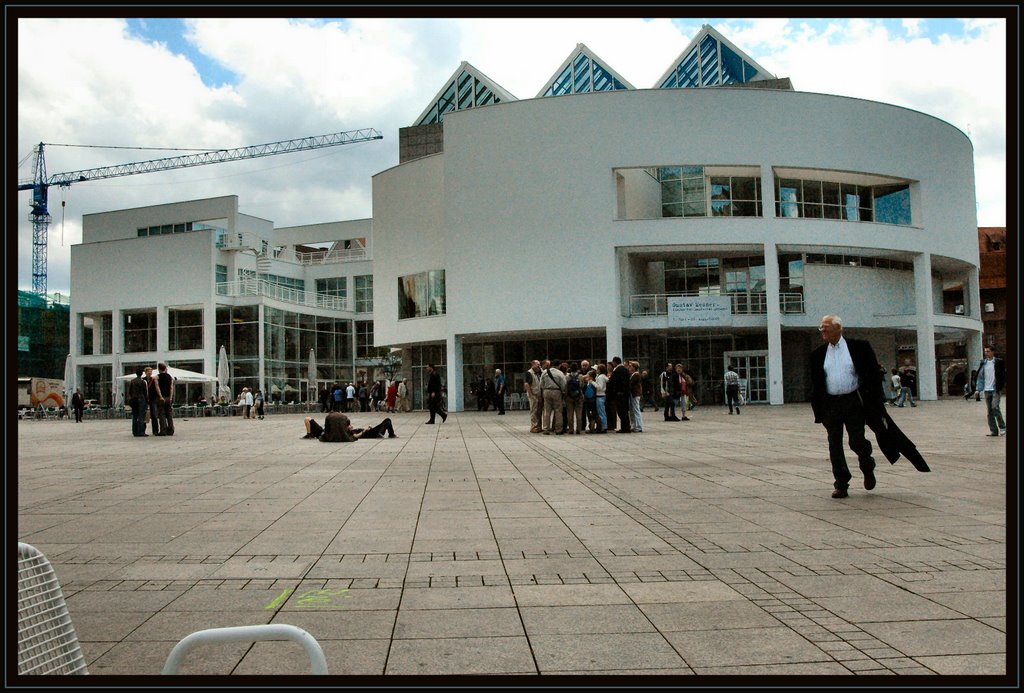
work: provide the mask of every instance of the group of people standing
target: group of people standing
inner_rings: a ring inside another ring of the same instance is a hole
[[[172,376],[168,373],[166,364],[162,362],[158,364],[158,374],[154,375],[151,367],[137,367],[135,373],[136,377],[128,383],[128,398],[132,413],[132,432],[135,437],[146,437],[146,413],[150,414],[151,431],[154,436],[174,436],[173,405],[174,389]]]
[[[395,413],[400,410],[406,412],[411,411],[411,402],[406,381],[397,379],[392,380],[380,379],[369,385],[364,381],[358,384],[351,382],[346,386],[339,383],[325,388],[320,391],[321,412],[354,412],[385,411],[389,413]]]
[[[589,361],[553,363],[549,360],[533,360],[524,377],[524,389],[530,405],[531,433],[556,434],[604,433],[618,429],[619,433],[644,432],[643,411],[650,385],[637,361],[624,362],[616,355],[609,364],[599,363],[592,368]]]
[[[264,403],[265,405],[265,399],[261,389],[257,388],[254,393],[249,387],[243,387],[236,404],[242,405],[243,418],[248,419],[258,419],[263,420],[265,416]]]

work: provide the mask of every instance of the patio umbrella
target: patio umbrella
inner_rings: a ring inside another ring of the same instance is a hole
[[[66,358],[63,384],[65,392],[65,396],[64,400],[66,404],[70,402],[71,397],[75,390],[76,386],[74,377],[75,372],[71,353]]]
[[[317,399],[318,388],[317,387],[317,367],[315,350],[311,348],[309,354],[308,376],[309,384],[309,400],[315,402]]]
[[[219,382],[218,389],[218,397],[223,397],[229,400],[231,399],[231,390],[229,384],[229,373],[230,373],[226,349],[223,344],[220,348],[217,370],[217,378]]]
[[[111,390],[112,396],[110,406],[112,407],[117,406],[121,383],[118,379],[122,369],[121,364],[120,355],[116,353],[113,356],[111,371],[112,376],[111,381]]]

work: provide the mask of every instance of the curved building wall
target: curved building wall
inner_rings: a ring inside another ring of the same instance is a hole
[[[450,361],[459,355],[456,337],[596,328],[607,330],[608,356],[617,354],[623,326],[629,327],[628,297],[642,281],[630,264],[634,254],[736,247],[771,259],[788,250],[882,255],[913,263],[914,271],[897,273],[865,268],[815,268],[809,272],[805,313],[785,316],[785,326],[816,326],[823,312],[843,314],[849,326],[872,326],[879,312],[900,316],[890,322],[934,339],[935,268],[975,277],[978,263],[972,148],[968,138],[953,126],[924,114],[877,102],[802,92],[719,88],[715,89],[623,91],[518,101],[450,114],[444,125],[444,153],[391,168],[374,178],[375,286],[379,286],[375,337],[380,345],[448,340]],[[761,177],[762,216],[625,219],[615,170],[678,165],[743,168]],[[908,180],[913,219],[909,225],[802,218],[776,218],[774,178],[778,169],[782,177],[802,173],[804,178],[839,176]],[[446,270],[447,317],[397,321],[394,279],[412,268]],[[758,324],[767,325],[770,348],[781,352],[779,311],[771,306]],[[778,271],[768,268],[769,294],[779,292]],[[777,376],[782,372],[780,352],[775,358]]]

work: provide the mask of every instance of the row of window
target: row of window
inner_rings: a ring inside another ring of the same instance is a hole
[[[704,217],[713,216],[764,217],[762,182],[756,167],[714,167],[677,165],[639,169],[615,169],[618,203],[617,219],[630,220],[678,217]],[[912,222],[910,182],[869,185],[808,179],[779,178],[773,180],[775,191],[775,215],[780,218],[803,218],[874,222],[909,226]]]
[[[144,237],[170,234],[175,233],[184,233],[205,230],[212,230],[226,232],[223,228],[211,225],[204,222],[194,221],[188,221],[188,222],[141,227],[137,229],[137,237]]]

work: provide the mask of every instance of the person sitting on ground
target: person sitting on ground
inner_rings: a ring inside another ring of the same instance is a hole
[[[354,428],[347,416],[338,412],[332,412],[327,415],[323,428],[311,417],[306,417],[304,421],[306,434],[303,439],[318,439],[322,442],[352,442],[359,439],[383,438],[385,433],[390,438],[397,438],[390,418],[386,418],[380,423],[375,426],[367,428]]]

